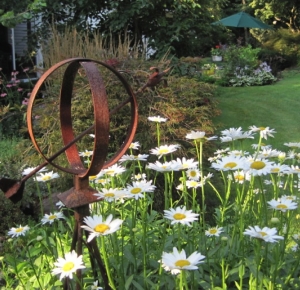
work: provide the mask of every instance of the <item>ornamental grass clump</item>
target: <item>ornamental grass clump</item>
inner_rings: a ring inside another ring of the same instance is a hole
[[[97,190],[98,201],[89,205],[90,213],[84,218],[82,228],[86,233],[82,239],[83,250],[80,254],[70,250],[75,222],[72,209],[68,209],[59,201],[52,211],[41,216],[39,221],[26,224],[17,224],[6,233],[5,252],[1,252],[2,273],[4,280],[0,281],[5,289],[49,289],[62,288],[67,278],[72,288],[79,284],[82,289],[105,286],[106,276],[111,289],[283,289],[297,289],[299,282],[300,235],[299,226],[299,176],[300,144],[297,139],[285,144],[287,150],[281,151],[271,147],[272,139],[276,137],[276,130],[268,127],[250,126],[246,131],[240,127],[223,130],[217,137],[195,128],[186,131],[185,138],[195,149],[195,154],[182,157],[173,156],[181,149],[177,144],[161,143],[162,135],[157,136],[154,148],[141,148],[139,140],[132,143],[126,155],[133,156],[144,155],[143,159],[135,158],[123,158],[122,162],[102,170],[95,176],[90,176],[90,185]],[[89,253],[90,243],[97,243],[106,275],[100,275],[93,258]],[[160,135],[162,123],[170,121],[156,116],[147,121],[153,123]],[[208,160],[203,153],[205,145],[214,144],[217,149]],[[157,199],[162,199],[163,211],[157,211],[153,207]],[[207,207],[211,198],[216,198],[218,202],[213,210]],[[162,152],[155,152],[161,145],[170,150]],[[89,161],[89,154],[82,154],[83,161]],[[37,180],[39,187],[44,184],[44,180]],[[62,177],[58,176],[47,185]],[[253,146],[245,146],[251,141]]]

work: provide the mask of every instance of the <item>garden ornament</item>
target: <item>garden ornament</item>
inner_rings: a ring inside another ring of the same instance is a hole
[[[129,85],[120,73],[107,64],[96,60],[81,58],[72,58],[59,62],[53,66],[43,74],[36,84],[32,92],[28,103],[27,116],[27,122],[29,134],[36,149],[46,161],[18,182],[8,179],[1,179],[1,189],[5,191],[5,195],[13,201],[19,199],[22,194],[25,181],[45,166],[49,164],[61,170],[74,176],[74,186],[66,192],[58,194],[57,197],[63,202],[65,206],[74,210],[75,214],[75,224],[71,247],[71,251],[75,249],[78,255],[82,255],[82,246],[84,242],[90,251],[91,264],[95,273],[95,263],[97,263],[103,279],[105,289],[111,289],[108,283],[107,277],[95,238],[88,244],[83,239],[83,231],[82,227],[84,217],[89,215],[89,204],[98,201],[97,197],[93,195],[98,191],[89,186],[89,176],[95,175],[99,173],[101,169],[107,168],[117,162],[124,154],[133,140],[137,126],[138,116],[136,99],[134,94]],[[56,70],[66,66],[63,76],[59,100],[60,120],[60,125],[64,147],[52,156],[47,158],[39,146],[34,134],[33,117],[32,111],[35,99],[44,83]],[[73,89],[74,83],[78,70],[84,70],[88,81],[92,97],[94,110],[94,124],[76,137],[73,130],[71,106]],[[120,147],[113,157],[106,161],[108,151],[110,127],[110,116],[118,113],[118,111],[126,105],[130,105],[131,114],[131,118],[128,131],[125,139]],[[128,94],[128,98],[110,110],[108,104],[108,99],[102,77],[99,71],[99,66],[103,67],[111,71],[118,79],[122,84]],[[85,135],[92,132],[95,134],[92,159],[87,170],[84,166],[80,158],[76,143],[80,139]],[[53,161],[64,152],[65,152],[70,167],[63,167]],[[77,270],[76,274],[78,279],[76,286],[77,290],[81,289],[80,283],[81,279],[81,270]],[[64,289],[69,289],[69,281],[67,277],[65,280]]]
[[[156,67],[150,67],[150,70],[155,70],[155,72],[154,72],[149,76],[148,80],[144,86],[138,90],[138,92],[142,92],[148,87],[152,89],[153,90],[155,86],[157,86],[162,80],[164,83],[164,87],[168,86],[167,85],[167,81],[162,77],[172,68],[167,68],[167,69],[161,72],[158,71],[160,70]]]

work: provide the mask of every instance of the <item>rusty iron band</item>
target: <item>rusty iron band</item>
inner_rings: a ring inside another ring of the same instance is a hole
[[[137,128],[138,116],[137,102],[134,94],[130,86],[121,74],[116,70],[105,63],[95,60],[83,58],[71,58],[60,62],[54,65],[43,74],[34,87],[28,102],[27,117],[27,124],[30,137],[36,149],[48,163],[61,170],[72,174],[77,175],[81,178],[97,174],[102,168],[106,168],[117,162],[124,154],[133,140]],[[58,69],[68,64],[64,73],[60,96],[60,121],[63,141],[66,148],[65,152],[71,168],[63,167],[57,164],[53,163],[53,158],[46,157],[41,150],[35,138],[33,128],[32,119],[32,112],[35,99],[44,82]],[[76,138],[73,131],[71,115],[71,101],[73,88],[76,75],[80,67],[84,68],[91,90],[94,109],[94,125],[89,128]],[[131,106],[131,120],[125,141],[123,142],[118,151],[114,154],[112,158],[105,162],[108,150],[109,134],[109,116],[117,111],[129,103]],[[129,97],[123,102],[109,112],[106,92],[102,78],[98,69],[97,65],[103,66],[116,75],[123,85]],[[81,160],[74,140],[85,135],[94,129],[95,135],[92,160],[88,169],[85,168]]]

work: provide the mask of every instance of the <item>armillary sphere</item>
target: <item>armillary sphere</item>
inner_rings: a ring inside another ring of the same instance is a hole
[[[67,191],[56,196],[69,208],[75,209],[75,225],[71,247],[71,250],[76,250],[78,255],[82,255],[83,232],[81,226],[83,223],[83,218],[89,214],[89,204],[98,200],[93,194],[97,191],[89,186],[89,176],[95,175],[99,173],[101,169],[109,167],[118,161],[128,148],[133,140],[136,131],[138,119],[137,104],[135,96],[132,90],[122,74],[103,62],[95,60],[82,58],[72,58],[61,61],[53,66],[43,74],[36,84],[32,92],[28,103],[27,118],[28,130],[32,141],[36,149],[45,159],[45,163],[34,170],[34,174],[43,166],[49,164],[60,170],[74,175],[74,187]],[[47,80],[51,85],[51,76],[63,67],[66,67],[62,77],[62,83],[60,91],[59,104],[59,115],[62,138],[64,147],[52,156],[48,158],[41,149],[34,134],[34,120],[33,109],[35,101]],[[88,82],[90,92],[92,96],[94,121],[90,127],[76,136],[72,120],[72,99],[75,79],[77,74],[85,75]],[[118,149],[109,160],[106,160],[108,153],[110,134],[110,117],[118,113],[126,106],[130,106],[131,117],[122,141]],[[99,68],[109,70],[121,83],[126,92],[126,97],[113,108],[109,108],[109,99],[107,95],[105,85]],[[80,158],[76,142],[89,133],[94,133],[93,156],[87,169]],[[91,258],[91,264],[95,265],[94,258],[99,267],[105,285],[105,289],[110,289],[107,277],[95,239],[94,239],[87,245],[89,249]],[[64,167],[56,163],[55,159],[65,151],[65,153],[70,167]],[[69,289],[69,281],[65,279],[64,289]],[[81,281],[81,271],[77,270],[78,281]],[[76,288],[80,290],[80,283],[78,282]]]

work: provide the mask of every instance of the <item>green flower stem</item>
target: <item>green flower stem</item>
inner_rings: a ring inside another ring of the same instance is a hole
[[[158,122],[156,122],[157,137],[157,142],[159,148],[160,145],[160,123]]]
[[[38,282],[40,289],[44,289],[43,288],[41,284],[39,279],[39,275],[37,274],[36,269],[33,262],[32,261],[31,255],[30,254],[30,250],[28,246],[28,243],[26,243],[26,248],[29,258],[29,262],[36,278]]]
[[[104,261],[105,266],[109,282],[109,284],[113,290],[116,290],[116,288],[114,284],[112,277],[108,260],[107,251],[106,253],[105,245],[104,236],[100,236],[101,246],[101,251],[103,255]]]
[[[37,190],[39,200],[40,204],[41,212],[42,217],[44,214],[44,210],[42,200],[41,189],[40,191],[39,182],[35,179],[37,178],[34,178]]]

